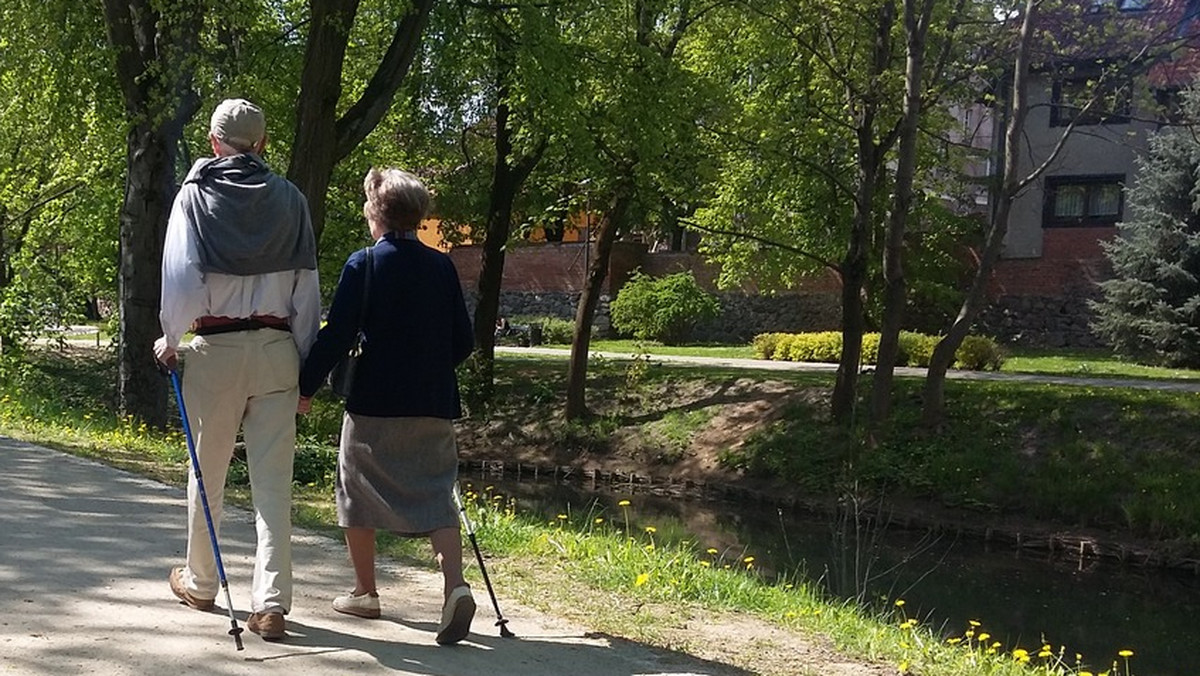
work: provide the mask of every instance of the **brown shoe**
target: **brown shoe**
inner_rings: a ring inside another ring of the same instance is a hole
[[[250,631],[261,636],[265,641],[277,641],[286,637],[286,628],[284,616],[278,612],[257,612],[251,614],[248,618],[246,625]]]
[[[203,599],[195,596],[187,589],[182,580],[183,567],[176,567],[171,570],[168,578],[170,587],[173,593],[185,604],[194,609],[204,611],[212,610],[214,606],[214,599]]]

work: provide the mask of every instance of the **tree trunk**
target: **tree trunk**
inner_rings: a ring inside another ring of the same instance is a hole
[[[587,279],[577,306],[567,382],[567,397],[565,415],[568,420],[581,420],[587,417],[588,411],[586,404],[586,379],[592,327],[608,270],[612,251],[629,203],[628,193],[621,192],[597,233],[594,255],[591,259],[587,273]],[[584,242],[584,246],[591,246],[590,242]]]
[[[876,366],[872,384],[871,425],[877,429],[890,417],[895,364],[899,354],[899,339],[907,297],[907,291],[903,265],[904,236],[913,200],[913,186],[918,148],[918,132],[921,113],[922,79],[925,58],[926,38],[933,0],[921,0],[921,8],[916,7],[918,0],[904,0],[904,17],[907,45],[905,92],[892,208],[887,228],[883,261],[883,272],[885,285],[882,324]]]
[[[288,177],[306,195],[315,235],[319,242],[327,211],[327,193],[334,167],[354,150],[375,128],[390,108],[396,93],[410,69],[431,10],[436,0],[416,0],[397,24],[390,44],[359,99],[338,119],[337,110],[341,95],[341,79],[349,36],[360,0],[310,0],[311,20],[296,114],[296,125]]]
[[[497,32],[496,72],[497,82],[495,157],[484,241],[482,246],[480,270],[474,319],[476,369],[481,389],[479,395],[485,401],[491,401],[494,384],[494,368],[495,326],[499,311],[499,302],[506,249],[510,232],[513,205],[518,192],[541,158],[547,146],[545,140],[530,154],[513,161],[513,128],[511,124],[511,110],[508,102],[510,77],[514,66],[514,43],[501,31]]]
[[[876,124],[879,106],[878,93],[871,93],[859,102],[859,111],[855,126],[857,141],[857,170],[854,210],[847,249],[841,266],[843,330],[842,347],[831,403],[831,417],[838,423],[849,424],[853,422],[865,324],[862,295],[867,273],[867,256],[884,146],[876,138]],[[886,72],[891,54],[890,32],[895,19],[895,5],[890,1],[881,3],[876,16],[876,31],[871,68],[871,79],[878,79]],[[848,88],[846,101],[855,101],[855,95]]]
[[[157,372],[152,346],[161,331],[158,314],[161,297],[161,258],[166,225],[175,191],[176,150],[181,143],[184,124],[198,111],[199,99],[191,87],[199,51],[198,38],[203,21],[203,2],[178,2],[162,13],[145,0],[104,0],[105,27],[115,54],[117,79],[130,125],[127,137],[126,185],[120,217],[118,389],[121,413],[156,426],[164,426],[167,419],[166,381]]]
[[[959,348],[987,300],[987,288],[1007,232],[1012,203],[1024,182],[1018,179],[1019,143],[1024,131],[1032,30],[1039,0],[1027,0],[1013,75],[1011,100],[1009,104],[1009,118],[1005,133],[1000,186],[985,242],[971,287],[950,329],[934,349],[924,385],[922,419],[926,427],[935,428],[943,423],[945,416],[945,378]]]
[[[495,156],[485,235],[481,250],[481,265],[477,288],[477,299],[474,318],[476,368],[481,390],[479,394],[485,401],[490,401],[493,393],[494,375],[495,326],[498,314],[506,247],[509,235],[512,209],[516,194],[516,185],[509,162],[512,151],[511,130],[508,125],[509,113],[508,105],[502,101],[496,108]]]
[[[167,423],[167,390],[165,380],[158,372],[153,355],[153,343],[162,333],[159,318],[161,291],[161,264],[166,225],[175,191],[173,178],[174,160],[172,149],[180,139],[169,139],[157,131],[138,125],[129,132],[127,140],[127,185],[120,216],[119,302],[119,389],[122,415],[131,415],[151,425],[162,427]]]
[[[337,109],[341,94],[341,82],[344,59],[349,36],[360,0],[310,0],[311,16],[299,97],[297,101],[296,120],[291,159],[287,176],[307,198],[315,237],[320,240],[326,213],[326,195],[334,166],[337,160],[336,133]]]

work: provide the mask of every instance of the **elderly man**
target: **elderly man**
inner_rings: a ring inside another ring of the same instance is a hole
[[[248,628],[269,641],[286,637],[285,616],[292,603],[290,512],[299,368],[314,340],[319,324],[320,307],[314,236],[306,200],[295,186],[269,169],[260,157],[266,142],[264,114],[257,106],[240,98],[223,101],[212,114],[209,137],[214,157],[199,160],[191,169],[173,204],[164,246],[160,319],[164,335],[154,345],[157,359],[173,366],[182,336],[189,330],[196,335],[187,347],[183,390],[215,527],[219,525],[226,475],[240,426],[244,436],[257,528],[257,545]],[[198,610],[212,609],[219,585],[217,569],[193,472],[188,489],[188,531],[186,565],[169,571],[170,590],[184,603]]]

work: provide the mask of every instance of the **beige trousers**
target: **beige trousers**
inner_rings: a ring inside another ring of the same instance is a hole
[[[213,522],[219,533],[225,482],[239,428],[243,431],[257,531],[257,546],[251,597],[251,612],[289,612],[292,603],[291,538],[291,487],[295,446],[295,419],[298,396],[299,357],[290,332],[262,329],[196,337],[185,352],[183,392]],[[215,598],[219,589],[219,577],[195,476],[191,471],[188,489],[188,533],[186,566],[182,578],[189,591],[201,598]]]

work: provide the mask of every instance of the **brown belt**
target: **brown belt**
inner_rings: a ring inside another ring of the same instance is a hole
[[[282,318],[266,315],[254,315],[247,318],[234,318],[218,316],[206,316],[198,318],[193,324],[192,332],[201,336],[232,332],[272,329],[284,331],[290,331],[288,320]]]

